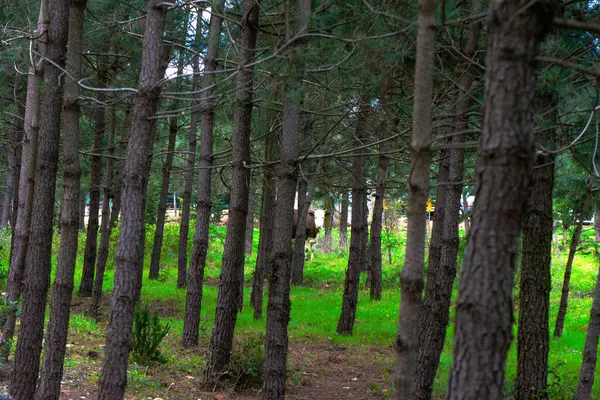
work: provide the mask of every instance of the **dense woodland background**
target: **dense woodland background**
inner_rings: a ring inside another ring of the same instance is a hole
[[[20,400],[153,398],[378,399],[583,399],[600,398],[600,386],[594,384],[600,323],[600,198],[598,191],[600,12],[597,2],[545,0],[438,1],[356,0],[212,0],[208,1],[8,0],[0,1],[0,282],[5,287],[0,306],[0,381],[5,389],[0,397]]]

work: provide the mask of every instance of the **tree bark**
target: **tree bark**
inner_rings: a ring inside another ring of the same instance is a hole
[[[14,177],[14,171],[16,167],[16,147],[13,139],[9,142],[8,161],[6,181],[6,191],[5,191],[2,203],[2,213],[0,217],[0,229],[3,229],[7,227],[9,222],[12,218],[12,208]],[[11,136],[16,136],[16,133],[13,127]]]
[[[462,272],[456,314],[453,362],[450,373],[448,399],[504,399],[504,373],[507,353],[512,337],[513,312],[512,295],[514,270],[518,251],[521,225],[529,195],[528,187],[534,158],[532,101],[536,85],[535,60],[540,44],[552,20],[556,2],[552,0],[538,2],[535,6],[524,8],[521,0],[496,0],[490,3],[488,21],[488,43],[486,61],[483,126],[476,169],[476,198]]]
[[[578,220],[573,233],[570,245],[568,258],[565,269],[561,294],[561,299],[553,336],[556,338],[560,338],[563,332],[565,319],[568,307],[568,303],[570,288],[570,280],[574,258],[578,247],[585,217],[589,212],[590,207],[593,200],[593,193],[592,188],[594,180],[594,176],[590,174],[590,182],[587,188],[585,199],[583,205],[583,212],[578,216]]]
[[[87,198],[85,190],[81,190],[80,193],[80,203],[79,208],[80,206],[79,215],[79,231],[81,232],[85,232],[85,220],[86,204]]]
[[[69,26],[69,0],[56,0],[48,3],[48,17],[51,22],[46,35],[46,58],[52,62],[46,64],[43,84],[40,95],[40,109],[44,111],[40,116],[40,126],[36,158],[35,183],[31,213],[31,225],[30,236],[25,263],[25,284],[23,294],[23,301],[13,377],[9,390],[11,395],[18,399],[33,399],[38,376],[42,345],[46,300],[50,279],[53,218],[59,148],[60,128],[64,82],[62,78]]]
[[[306,241],[306,223],[308,210],[312,199],[308,200],[308,181],[303,177],[298,178],[298,223],[296,228],[293,246],[291,281],[295,285],[301,285],[303,278],[303,270],[305,254],[304,252]]]
[[[594,224],[595,240],[596,242],[600,242],[600,202],[596,201],[595,207],[594,220]]]
[[[252,254],[253,237],[254,229],[254,206],[256,195],[254,192],[250,192],[248,200],[248,211],[246,223],[245,248],[245,252],[248,256]]]
[[[186,304],[182,340],[182,347],[191,347],[198,345],[198,332],[199,328],[203,286],[204,269],[208,250],[208,239],[211,203],[211,179],[213,160],[213,123],[215,112],[215,104],[213,96],[213,86],[215,82],[215,74],[222,20],[221,15],[224,5],[224,0],[219,0],[212,5],[217,12],[211,14],[207,55],[204,61],[205,74],[202,81],[202,87],[200,115],[200,123],[201,127],[198,181],[198,198],[196,228],[190,265],[187,280]]]
[[[267,309],[267,319],[265,345],[263,399],[268,400],[285,399],[288,336],[287,331],[290,313],[290,282],[292,255],[291,241],[292,237],[295,189],[297,176],[297,160],[299,152],[299,128],[301,104],[304,98],[303,80],[304,72],[304,63],[303,54],[308,44],[308,37],[304,34],[308,33],[311,13],[311,0],[297,0],[295,14],[294,41],[290,44],[287,63],[289,74],[284,90],[285,95],[283,109],[281,160],[279,168],[277,202],[275,213],[273,239],[273,250],[268,262],[271,273],[269,281],[269,299]]]
[[[64,122],[62,150],[63,180],[63,196],[61,204],[61,231],[60,246],[51,298],[50,315],[46,336],[42,368],[39,385],[35,396],[35,400],[58,400],[60,396],[61,381],[63,376],[63,364],[67,341],[71,301],[74,285],[74,273],[77,255],[78,237],[80,177],[79,148],[79,121],[80,107],[78,102],[79,90],[78,81],[81,75],[81,64],[83,44],[84,16],[86,0],[70,1],[66,69],[73,78],[65,79],[63,104],[64,112]]]
[[[432,100],[435,35],[435,24],[436,2],[432,0],[419,0],[418,30],[417,35],[415,73],[415,89],[413,111],[413,131],[411,145],[411,169],[408,186],[408,207],[407,211],[408,221],[405,261],[400,280],[401,294],[400,317],[396,348],[397,354],[397,379],[396,384],[397,398],[401,400],[415,399],[415,388],[418,346],[419,312],[423,287],[424,261],[424,250],[426,231],[426,205],[428,192],[430,157],[429,145],[431,134],[431,104]]]
[[[37,63],[29,68],[24,125],[24,138],[22,146],[22,164],[19,183],[19,199],[17,219],[15,226],[14,237],[11,249],[11,261],[6,288],[6,302],[17,302],[21,295],[25,270],[25,261],[29,240],[34,187],[40,118],[40,96],[41,84],[43,80],[45,63],[41,59],[34,62]],[[10,349],[10,343],[13,339],[16,321],[16,315],[12,314],[7,317],[3,332],[1,343],[1,353],[7,357]],[[48,27],[48,1],[42,1],[37,28],[32,37],[45,38]],[[38,52],[41,56],[45,56],[45,40],[34,41]]]
[[[148,160],[151,152],[156,120],[151,118],[156,112],[161,86],[156,84],[164,75],[164,69],[161,64],[163,55],[161,51],[167,5],[159,0],[150,0],[148,4],[139,81],[132,126],[125,166],[122,194],[122,211],[121,226],[115,259],[115,275],[104,361],[99,387],[98,400],[122,400],[127,382],[127,371],[134,307],[140,293],[143,264],[145,226],[145,199],[148,177]]]
[[[331,253],[333,246],[332,236],[333,216],[333,206],[331,197],[327,197],[325,200],[325,204],[324,206],[325,210],[324,219],[324,240],[323,247],[322,251],[326,253]]]
[[[95,123],[93,153],[91,161],[90,186],[89,195],[89,210],[85,250],[84,253],[84,263],[78,293],[80,297],[92,297],[97,252],[98,232],[99,227],[100,195],[102,173],[102,152],[106,126],[106,111],[104,106],[97,106],[94,117]],[[98,87],[103,88],[107,86],[107,81],[108,65],[103,55],[98,62]],[[106,96],[105,92],[99,91],[97,97],[98,101],[101,105],[105,102]]]
[[[349,201],[348,197],[348,193],[347,189],[342,191],[341,208],[340,216],[339,233],[339,247],[343,249],[347,249],[348,245],[347,244],[348,234],[347,229],[348,231],[348,223],[347,225],[348,217]]]
[[[254,61],[258,28],[259,0],[244,0],[240,35],[238,40],[239,58],[239,71],[236,82],[236,95],[233,119],[232,136],[232,179],[229,215],[217,301],[214,327],[209,347],[209,353],[204,376],[206,382],[215,382],[229,365],[233,343],[233,337],[238,310],[242,295],[241,291],[244,263],[244,247],[248,206],[248,182],[249,172],[247,167],[250,163],[250,139],[253,102],[253,66],[246,66]]]
[[[358,298],[359,282],[361,267],[365,259],[364,255],[366,245],[365,238],[367,226],[364,216],[367,193],[364,171],[366,164],[366,158],[361,150],[357,150],[358,155],[353,157],[352,166],[353,171],[351,232],[350,245],[350,252],[346,271],[341,313],[337,327],[337,334],[352,335],[356,314]],[[365,95],[361,100],[357,116],[356,129],[357,144],[362,144],[368,138],[368,120],[371,112],[370,99]]]

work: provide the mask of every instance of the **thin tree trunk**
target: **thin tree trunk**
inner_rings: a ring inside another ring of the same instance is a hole
[[[250,191],[248,202],[248,213],[246,223],[245,248],[245,252],[248,256],[252,254],[253,237],[254,229],[254,205],[256,197],[256,193]]]
[[[268,261],[271,272],[269,283],[269,299],[267,309],[267,319],[265,345],[263,400],[277,400],[285,398],[288,339],[287,331],[290,313],[290,285],[292,254],[291,241],[292,237],[297,160],[299,152],[299,137],[300,105],[304,95],[302,79],[304,75],[304,63],[303,54],[308,44],[308,37],[304,34],[308,33],[311,11],[311,0],[297,0],[295,9],[296,25],[294,31],[295,40],[290,45],[288,55],[289,76],[284,91],[281,157],[278,176],[277,204],[275,213],[273,239],[273,251]],[[291,32],[286,32],[286,38]]]
[[[7,227],[9,222],[12,218],[12,201],[14,178],[14,170],[16,167],[16,161],[15,157],[16,155],[14,149],[13,141],[9,144],[8,161],[8,173],[6,177],[6,189],[3,200],[2,205],[2,213],[0,217],[0,229],[3,229]],[[16,133],[12,133],[13,137]]]
[[[463,202],[464,224],[465,233],[467,237],[469,237],[470,225],[470,207],[469,205],[467,193],[464,191],[462,194]]]
[[[219,0],[212,5],[217,12],[211,13],[207,55],[204,61],[204,68],[205,74],[202,81],[202,87],[200,117],[201,130],[198,181],[198,197],[196,227],[191,260],[187,280],[186,304],[182,340],[182,347],[191,347],[198,345],[198,332],[200,324],[200,317],[202,297],[204,271],[208,249],[208,239],[211,203],[211,177],[213,161],[213,123],[215,112],[215,104],[213,96],[213,86],[215,82],[215,74],[216,66],[222,19],[220,15],[224,6],[224,0]]]
[[[161,191],[159,197],[158,211],[150,266],[149,271],[149,279],[153,280],[158,279],[160,267],[160,259],[164,234],[164,228],[166,216],[167,204],[167,200],[170,176],[173,160],[176,138],[178,130],[178,119],[172,116],[170,120],[169,139],[166,160],[163,165],[162,172]]]
[[[259,0],[244,0],[243,5],[243,14],[238,42],[239,56],[239,71],[236,82],[236,98],[233,117],[232,140],[232,185],[229,215],[217,301],[214,327],[209,347],[209,353],[204,376],[206,382],[215,382],[227,368],[229,364],[238,309],[242,294],[241,289],[244,264],[244,247],[248,206],[248,184],[249,172],[247,167],[250,163],[250,145],[251,119],[253,103],[253,66],[246,67],[254,61],[258,28]]]
[[[37,145],[40,126],[40,87],[43,80],[45,63],[40,60],[36,61],[36,65],[30,66],[27,87],[27,94],[24,123],[24,138],[22,148],[22,164],[19,185],[19,201],[17,219],[15,227],[13,245],[11,249],[11,261],[6,288],[6,302],[17,302],[21,296],[25,271],[25,261],[29,240],[37,155]],[[2,347],[1,351],[3,355],[7,357],[14,334],[16,319],[16,314],[10,314],[7,318],[3,331],[1,343]],[[33,35],[38,38],[45,37],[48,27],[48,0],[41,2],[38,26]],[[38,52],[42,57],[45,53],[45,40],[35,41]]]
[[[88,220],[85,251],[84,252],[84,262],[78,294],[82,297],[92,297],[97,252],[99,221],[99,214],[100,192],[102,173],[102,152],[106,126],[106,113],[105,107],[100,106],[96,108],[94,117],[95,123],[93,153],[91,162],[90,185],[89,195],[90,195]],[[103,88],[107,86],[107,71],[108,73],[107,63],[101,55],[98,68],[98,87]],[[106,97],[105,92],[101,91],[97,95],[99,104],[104,104]]]
[[[435,0],[419,0],[418,28],[416,49],[415,79],[415,88],[413,112],[413,131],[411,145],[411,168],[408,187],[408,207],[407,211],[408,221],[405,261],[400,282],[401,291],[400,318],[396,347],[397,355],[397,379],[396,384],[397,398],[401,400],[411,400],[415,398],[417,358],[419,343],[418,335],[419,327],[419,313],[423,288],[424,260],[424,250],[426,231],[426,205],[428,192],[430,157],[429,145],[431,134],[431,104],[432,100],[435,35],[435,22],[436,4]]]
[[[529,183],[534,159],[533,99],[536,85],[535,60],[540,43],[552,20],[556,2],[552,0],[538,2],[535,7],[524,7],[521,0],[494,0],[489,6],[483,121],[476,172],[477,179],[471,229],[465,253],[456,311],[455,336],[447,399],[451,400],[488,399],[504,399],[504,374],[507,354],[513,334],[513,306],[512,301],[513,279],[522,223],[529,194]]]
[[[343,249],[347,249],[348,245],[348,240],[347,242],[348,236],[348,214],[349,204],[348,193],[347,189],[342,191],[341,208],[340,216],[339,233],[339,247]]]
[[[326,253],[331,253],[333,246],[332,236],[333,214],[333,209],[332,200],[330,196],[325,199],[325,203],[324,208],[325,208],[324,221],[324,241],[322,251]]]
[[[595,205],[594,222],[595,241],[600,243],[600,202],[596,201]]]
[[[561,299],[553,336],[556,338],[560,338],[563,332],[565,319],[568,307],[568,301],[570,289],[570,281],[573,263],[579,242],[583,226],[583,221],[588,213],[593,199],[593,193],[592,188],[595,176],[591,175],[584,202],[582,213],[578,216],[578,220],[573,233],[571,240],[567,262],[565,269],[561,294]]]
[[[583,360],[577,390],[575,396],[575,400],[590,400],[592,397],[592,390],[594,382],[596,364],[597,362],[597,351],[600,332],[600,273],[599,271],[595,288],[593,302],[590,317],[583,353]]]
[[[62,152],[63,178],[63,196],[61,206],[61,239],[51,300],[50,315],[44,349],[44,356],[39,385],[36,392],[35,400],[58,400],[60,396],[61,381],[63,377],[63,364],[67,341],[71,301],[74,285],[74,274],[78,244],[79,201],[80,181],[79,144],[79,121],[80,107],[78,102],[79,90],[78,81],[81,75],[81,65],[83,42],[85,0],[70,1],[68,37],[67,70],[74,79],[65,79],[63,106],[64,110],[64,122]]]
[[[297,199],[298,205],[297,209],[298,221],[294,235],[292,262],[291,280],[292,284],[297,285],[302,284],[303,274],[303,267],[305,254],[304,252],[306,240],[306,223],[308,208],[308,206],[305,212],[306,203],[308,198],[307,192],[308,190],[308,181],[303,177],[299,177],[298,182],[298,192]]]
[[[364,260],[365,244],[364,237],[368,228],[364,217],[365,205],[367,198],[366,191],[367,191],[364,173],[367,158],[361,154],[363,150],[358,150],[359,155],[353,157],[352,213],[350,251],[346,272],[341,314],[337,326],[337,333],[344,335],[352,335],[356,314],[358,299],[359,282],[361,266]],[[360,144],[368,138],[368,120],[371,112],[370,99],[365,95],[361,100],[357,117],[355,137],[357,137]]]
[[[267,265],[267,261],[270,256],[272,247],[274,214],[273,209],[275,205],[275,194],[276,192],[273,166],[267,164],[263,169],[263,182],[261,202],[260,228],[259,235],[259,245],[251,295],[251,301],[254,311],[254,319],[261,319],[263,311],[263,291],[265,274]],[[272,161],[274,152],[275,133],[271,132],[265,140],[265,161]]]
[[[64,88],[62,79],[69,26],[69,0],[56,0],[48,3],[48,17],[51,22],[46,35],[46,58],[52,62],[45,65],[45,74],[40,96],[40,109],[44,111],[40,116],[40,128],[38,142],[38,150],[36,155],[35,186],[31,211],[31,225],[30,236],[25,263],[25,284],[23,294],[23,301],[13,376],[9,390],[11,395],[18,399],[33,399],[38,376],[43,335],[46,301],[50,279],[53,218],[58,160],[63,93]]]
[[[87,199],[86,192],[83,190],[80,191],[79,220],[79,231],[81,232],[85,232],[85,223],[86,203]]]
[[[145,199],[148,177],[148,160],[151,152],[156,120],[151,118],[156,112],[161,86],[156,84],[164,75],[162,44],[167,4],[158,0],[149,0],[147,9],[146,26],[144,35],[139,82],[131,132],[126,160],[122,194],[122,220],[115,260],[115,275],[103,369],[101,374],[98,400],[118,400],[123,398],[127,380],[128,355],[130,349],[134,307],[140,293],[143,264],[145,225]]]

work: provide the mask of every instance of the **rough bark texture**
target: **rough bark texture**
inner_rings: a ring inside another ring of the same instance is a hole
[[[155,115],[161,87],[155,84],[162,78],[161,74],[164,70],[161,65],[162,47],[162,39],[167,5],[159,0],[150,0],[148,4],[140,73],[131,133],[126,160],[122,193],[122,210],[121,225],[115,260],[115,275],[103,369],[101,374],[98,400],[114,400],[123,399],[127,378],[128,357],[130,349],[134,307],[140,292],[143,263],[145,224],[145,199],[148,177],[148,161],[152,148],[155,119],[149,118]]]
[[[263,169],[263,181],[261,203],[260,228],[259,235],[259,245],[251,295],[251,301],[254,311],[254,319],[261,319],[263,311],[263,290],[267,261],[270,255],[272,247],[274,223],[274,213],[276,188],[275,187],[276,182],[274,178],[275,172],[272,165],[266,165]],[[265,161],[272,161],[274,152],[275,133],[271,132],[267,137],[265,141]]]
[[[219,0],[212,5],[218,12],[211,14],[209,38],[207,54],[204,63],[205,74],[202,81],[200,120],[201,129],[198,180],[198,196],[196,229],[187,280],[186,306],[185,310],[182,343],[183,347],[191,347],[198,344],[198,331],[200,324],[200,317],[202,297],[204,271],[208,247],[208,238],[211,202],[211,177],[213,161],[213,123],[215,111],[215,103],[213,97],[213,87],[215,80],[214,73],[216,66],[222,19],[219,12],[223,10],[224,0]]]
[[[251,119],[253,103],[253,66],[247,67],[254,60],[258,26],[259,0],[244,0],[243,5],[243,15],[240,36],[238,40],[240,70],[236,82],[236,98],[233,118],[232,137],[232,179],[229,215],[217,301],[214,326],[209,347],[209,354],[205,371],[206,382],[216,381],[227,368],[229,364],[238,309],[242,294],[241,292],[244,263],[244,247],[248,206],[248,182],[249,174],[247,166],[250,162],[250,147]]]
[[[350,252],[346,271],[341,313],[337,327],[337,333],[345,335],[352,335],[356,314],[361,266],[363,265],[366,245],[365,237],[368,227],[364,216],[367,197],[367,190],[364,173],[366,159],[362,150],[357,150],[358,155],[353,157],[352,166],[353,183],[352,188],[352,208]],[[368,120],[371,110],[369,97],[365,96],[361,100],[357,117],[355,136],[358,140],[357,146],[367,139]]]
[[[160,259],[164,234],[164,228],[166,216],[168,191],[171,170],[173,163],[175,144],[178,128],[178,119],[171,116],[169,128],[169,138],[166,159],[163,165],[162,171],[161,190],[159,197],[156,226],[149,270],[149,279],[158,279],[160,268]]]
[[[106,109],[102,106],[98,106],[95,111],[94,120],[95,120],[93,154],[91,161],[90,186],[89,194],[90,198],[89,203],[89,210],[85,250],[84,255],[84,262],[78,294],[82,297],[89,297],[92,295],[97,252],[98,233],[99,225],[100,195],[102,172],[102,158],[103,140],[105,135],[106,121]],[[107,86],[107,76],[108,64],[103,56],[101,56],[98,67],[98,87],[103,88]],[[100,91],[97,96],[98,101],[101,105],[106,99],[105,92]]]
[[[453,360],[447,399],[502,399],[504,395],[504,374],[507,352],[512,339],[513,309],[512,299],[513,279],[519,243],[521,225],[529,195],[528,188],[534,156],[532,101],[536,86],[535,59],[541,41],[552,20],[555,2],[551,0],[539,2],[529,7],[522,0],[496,0],[490,3],[488,18],[488,39],[486,62],[483,126],[476,170],[477,181],[471,228],[463,265],[456,314]]]
[[[50,22],[46,38],[46,57],[58,66],[48,63],[45,67],[45,75],[40,95],[41,103],[40,127],[36,160],[35,178],[36,184],[34,188],[30,236],[25,263],[25,283],[23,293],[23,301],[13,377],[10,387],[10,394],[18,399],[33,399],[38,376],[42,344],[46,299],[50,280],[52,233],[60,132],[60,126],[64,85],[62,69],[64,65],[69,25],[69,0],[56,0],[48,4],[48,15]]]
[[[294,40],[289,49],[288,56],[289,76],[284,90],[285,94],[283,109],[281,160],[279,168],[277,202],[274,221],[273,250],[268,262],[271,273],[269,281],[269,294],[265,343],[263,398],[267,400],[285,399],[288,341],[288,334],[287,330],[290,316],[290,280],[292,256],[291,240],[292,238],[297,159],[299,151],[299,131],[300,109],[304,96],[302,80],[304,75],[304,65],[302,56],[308,44],[308,36],[303,36]],[[296,4],[294,37],[308,32],[310,22],[311,0],[298,0]]]
[[[69,12],[68,45],[66,69],[75,80],[67,78],[64,87],[64,123],[62,147],[63,187],[61,218],[60,246],[51,298],[50,315],[44,349],[44,357],[39,385],[36,392],[35,400],[58,400],[60,396],[61,381],[63,377],[63,364],[67,341],[71,301],[74,285],[73,281],[77,254],[78,238],[80,175],[79,150],[79,115],[80,107],[78,103],[79,87],[77,82],[80,78],[83,40],[85,0],[72,0]]]
[[[370,272],[370,296],[372,300],[381,300],[382,286],[382,257],[381,240],[383,209],[383,203],[385,191],[389,158],[384,154],[380,154],[378,162],[375,197],[371,226],[369,250],[370,260],[369,264]],[[380,152],[384,153],[386,146],[380,146]]]
[[[583,353],[583,358],[578,387],[575,396],[575,400],[588,400],[592,398],[592,390],[594,382],[595,372],[597,360],[597,354],[598,342],[600,334],[600,272],[597,277],[597,281],[595,286],[593,302],[590,317]]]
[[[426,231],[426,205],[428,192],[430,157],[429,145],[431,134],[431,108],[433,85],[433,77],[436,0],[419,0],[418,31],[417,35],[415,73],[415,89],[413,111],[413,131],[411,143],[411,170],[408,182],[408,198],[407,215],[408,219],[405,261],[400,280],[401,291],[400,318],[396,347],[397,355],[397,379],[396,384],[397,398],[401,400],[411,400],[415,398],[415,388],[418,346],[419,313],[423,288],[424,260],[424,250]]]
[[[585,217],[589,212],[590,207],[593,200],[593,194],[592,187],[594,180],[594,176],[591,176],[583,205],[583,211],[578,217],[571,240],[567,262],[565,269],[561,294],[561,299],[554,330],[553,336],[556,338],[560,338],[563,332],[565,319],[568,307],[569,294],[570,290],[570,281],[573,263],[577,248],[579,243]]]
[[[348,233],[347,234],[348,226],[348,222],[347,224],[348,219],[349,201],[348,194],[347,190],[344,190],[341,195],[342,196],[341,203],[340,221],[339,228],[339,247],[343,249],[347,249],[347,245]]]
[[[38,136],[40,127],[40,86],[43,79],[45,62],[36,60],[36,66],[30,66],[27,87],[27,92],[24,125],[24,138],[22,146],[22,164],[19,185],[18,211],[11,250],[11,261],[6,288],[6,300],[11,303],[19,300],[22,291],[25,267],[25,260],[28,247],[36,165]],[[3,330],[2,341],[2,354],[7,356],[10,349],[10,342],[14,335],[16,316],[13,314],[8,316]],[[45,38],[48,21],[47,15],[48,1],[42,1],[38,23],[34,36],[40,38]],[[45,40],[33,42],[39,53],[45,55]]]
[[[252,254],[252,250],[254,227],[254,207],[256,196],[255,192],[250,192],[248,198],[248,211],[246,223],[245,248],[245,252],[248,256]]]

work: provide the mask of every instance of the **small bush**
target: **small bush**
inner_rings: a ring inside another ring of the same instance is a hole
[[[261,388],[263,381],[264,355],[264,334],[260,333],[248,333],[234,343],[229,369],[225,377],[232,381],[236,389]]]
[[[169,322],[162,323],[157,313],[150,313],[148,303],[141,307],[136,307],[134,314],[132,342],[131,351],[133,360],[139,364],[146,365],[150,365],[154,363],[164,363],[168,360],[158,349],[162,341],[166,336],[171,328]]]

